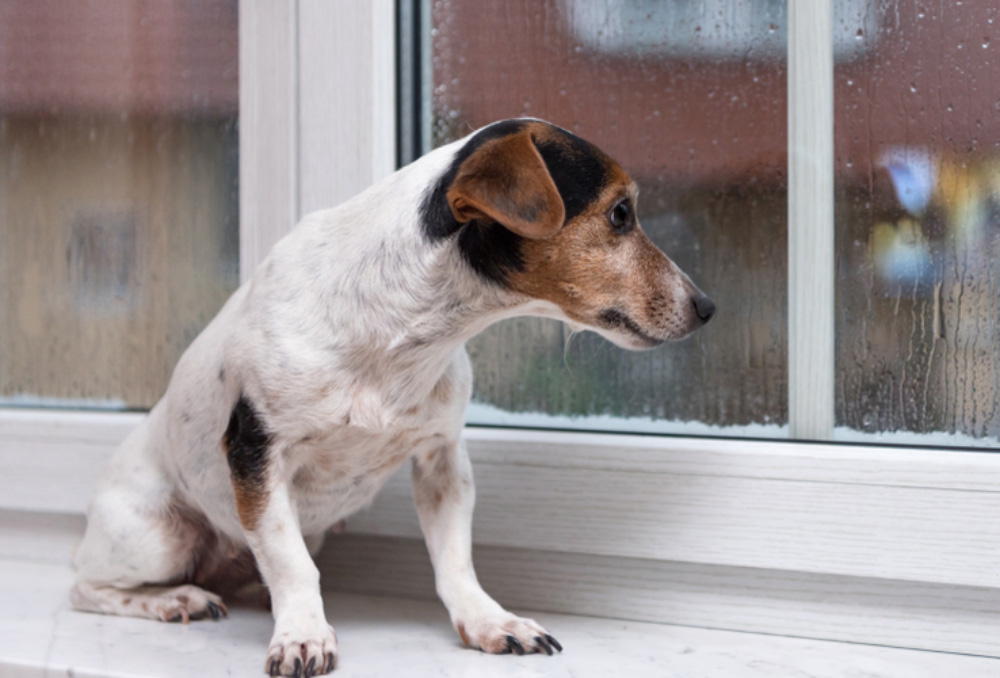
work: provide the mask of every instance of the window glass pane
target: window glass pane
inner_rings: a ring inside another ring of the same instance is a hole
[[[853,39],[861,48],[855,58],[838,64],[835,75],[836,211],[837,237],[837,438],[871,439],[928,444],[995,445],[1000,428],[1000,288],[1000,145],[997,32],[1000,15],[993,1],[967,0],[963,3],[839,2],[835,6],[835,28],[843,40]]]
[[[550,320],[518,319],[498,324],[468,344],[475,368],[475,392],[469,422],[618,430],[782,436],[787,434],[786,227],[786,17],[784,0],[709,0],[671,3],[648,0],[516,0],[502,3],[440,0],[432,4],[433,142],[438,146],[499,118],[531,116],[547,119],[597,144],[621,163],[640,185],[639,216],[646,233],[718,303],[716,319],[683,342],[642,353],[628,353],[590,332],[571,337],[568,328]]]
[[[238,284],[237,0],[82,1],[6,0],[0,9],[0,404],[51,405],[145,408],[157,401],[179,356]]]

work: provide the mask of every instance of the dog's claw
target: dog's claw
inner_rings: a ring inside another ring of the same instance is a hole
[[[549,644],[556,649],[560,654],[563,650],[563,647],[561,645],[554,637],[549,634],[546,634],[545,637]]]
[[[331,628],[331,638],[320,643],[316,638],[305,641],[288,641],[275,643],[268,649],[267,672],[271,677],[282,676],[293,678],[312,678],[329,673],[335,669],[337,664],[337,651],[330,648],[336,641]]]
[[[207,605],[207,609],[209,616],[211,616],[213,620],[219,620],[222,615],[220,607],[215,603],[210,601]]]
[[[543,650],[547,655],[552,656],[553,654],[553,649],[545,639],[537,635],[534,639],[537,646]]]
[[[525,650],[523,646],[518,639],[511,635],[507,635],[507,645],[508,651],[512,651],[517,654],[522,656],[525,654]]]

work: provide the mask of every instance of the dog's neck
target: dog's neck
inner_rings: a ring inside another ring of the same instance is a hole
[[[284,356],[328,384],[351,390],[350,400],[367,403],[367,415],[350,417],[355,425],[382,426],[423,402],[463,348],[465,342],[498,320],[519,315],[555,315],[550,308],[510,291],[473,270],[458,249],[458,234],[432,242],[420,228],[419,204],[427,188],[426,176],[434,176],[449,159],[440,149],[334,210],[309,215],[298,228],[298,236],[278,244],[275,255],[298,263],[294,268],[283,267],[285,278],[268,278],[266,261],[261,271],[270,301],[268,313],[282,315],[290,309],[311,308],[308,318],[295,315],[269,325],[289,328],[288,345],[322,346],[322,353]],[[300,297],[291,307],[284,302],[290,293]],[[290,334],[304,332],[311,336],[295,339]]]
[[[375,428],[384,426],[426,400],[468,340],[499,319],[533,313],[531,301],[481,277],[467,265],[457,247],[457,236],[430,245],[417,228],[415,210],[372,214],[348,205],[337,210],[337,220],[328,220],[321,214],[302,225],[313,232],[296,239],[298,251],[291,255],[303,268],[331,272],[331,278],[319,285],[304,278],[294,289],[321,290],[316,300],[317,316],[323,317],[322,328],[315,326],[316,337],[310,343],[329,347],[326,379],[333,384],[349,384],[366,413],[352,411],[352,424]],[[379,204],[377,194],[359,202],[363,205]],[[379,186],[378,192],[406,190],[397,186]],[[320,260],[335,257],[335,266]],[[319,246],[323,243],[336,243],[336,248]]]
[[[408,416],[423,404],[441,380],[453,380],[457,361],[465,360],[460,354],[466,342],[497,320],[521,314],[526,302],[475,280],[469,280],[463,265],[446,246],[428,256],[416,258],[385,279],[376,278],[371,281],[379,289],[394,288],[400,293],[390,295],[383,303],[359,314],[350,349],[344,353],[343,366],[349,371],[356,395],[351,417],[353,425],[374,428],[404,426]],[[407,280],[400,286],[397,273]]]

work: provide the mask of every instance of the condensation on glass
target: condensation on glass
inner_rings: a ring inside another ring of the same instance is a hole
[[[860,58],[838,66],[835,73],[836,215],[837,239],[837,437],[844,439],[881,439],[933,444],[995,445],[1000,428],[1000,103],[999,12],[996,3],[987,0],[941,3],[909,2],[835,3],[835,28],[842,38],[863,46]]]
[[[160,397],[178,357],[238,284],[237,0],[84,1],[4,0],[0,10],[0,404],[146,408]]]
[[[645,230],[719,305],[714,321],[687,340],[645,353],[628,353],[590,332],[571,336],[568,328],[549,320],[517,319],[496,325],[468,344],[475,368],[474,400],[468,416],[471,422],[605,429],[785,435],[787,418],[786,239],[786,14],[783,0],[711,0],[671,3],[645,0],[517,0],[501,3],[441,0],[432,5],[434,144],[448,142],[500,117],[533,116],[552,121],[597,144],[621,163],[640,185],[639,216]]]

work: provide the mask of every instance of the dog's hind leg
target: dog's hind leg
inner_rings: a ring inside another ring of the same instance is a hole
[[[129,436],[115,455],[109,472],[88,509],[87,530],[74,558],[77,580],[71,592],[71,604],[79,610],[173,621],[220,617],[227,611],[220,597],[191,584],[179,584],[191,575],[200,549],[205,545],[205,532],[176,501],[173,488],[150,458],[146,447],[148,419]]]
[[[154,619],[170,622],[184,622],[206,618],[218,619],[227,614],[227,609],[219,596],[193,585],[165,586],[141,586],[129,589],[122,589],[111,586],[101,586],[85,581],[77,581],[71,592],[71,603],[78,610],[125,616],[130,616]]]

